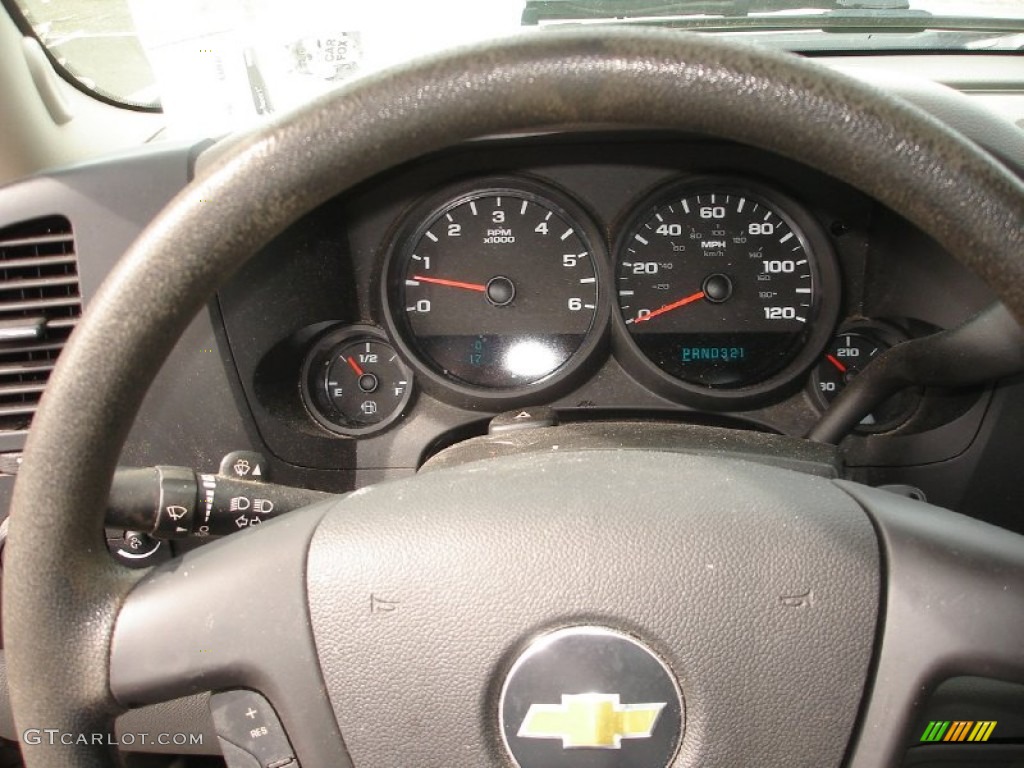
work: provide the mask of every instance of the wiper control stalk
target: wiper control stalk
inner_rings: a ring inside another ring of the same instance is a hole
[[[174,539],[223,536],[262,523],[271,518],[330,497],[323,492],[231,477],[223,474],[199,473],[184,467],[159,466],[150,468],[122,469],[115,472],[109,499],[106,520],[107,526],[143,532],[156,539]]]

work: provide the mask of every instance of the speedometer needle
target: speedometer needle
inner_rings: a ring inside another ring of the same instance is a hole
[[[645,315],[636,317],[632,320],[626,322],[637,323],[644,322],[658,316],[700,300],[705,297],[706,293],[702,290],[669,304],[663,306]]]
[[[429,277],[418,275],[414,275],[411,279],[420,282],[470,290],[481,292],[485,292],[487,289],[485,285],[438,278]]]

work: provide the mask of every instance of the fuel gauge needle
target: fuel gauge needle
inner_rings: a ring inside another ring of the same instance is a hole
[[[481,292],[485,292],[487,289],[485,285],[424,276],[419,275],[415,275],[410,279],[419,282],[438,285]]]
[[[669,304],[663,306],[653,311],[646,315],[640,316],[627,321],[627,324],[644,322],[658,316],[690,304],[705,298],[706,293],[702,290]]]
[[[359,378],[364,376],[364,371],[361,367],[355,360],[352,356],[348,356],[347,361],[350,366]]]

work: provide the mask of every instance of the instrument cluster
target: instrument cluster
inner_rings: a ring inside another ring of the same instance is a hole
[[[688,406],[716,409],[759,406],[786,392],[820,360],[839,318],[840,281],[836,258],[822,225],[799,203],[766,184],[733,175],[688,175],[643,192],[613,221],[601,220],[565,190],[525,175],[484,177],[446,187],[410,208],[383,247],[379,300],[384,332],[371,328],[344,329],[317,344],[307,356],[302,385],[306,406],[320,424],[338,433],[356,435],[385,428],[403,412],[414,383],[439,399],[459,406],[496,411],[545,401],[571,389],[610,355],[637,381],[658,395]]]

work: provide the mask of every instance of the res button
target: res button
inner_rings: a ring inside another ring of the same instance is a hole
[[[285,732],[270,703],[261,694],[247,690],[233,690],[214,694],[210,700],[212,717],[227,764],[231,768],[297,768],[299,764]]]

